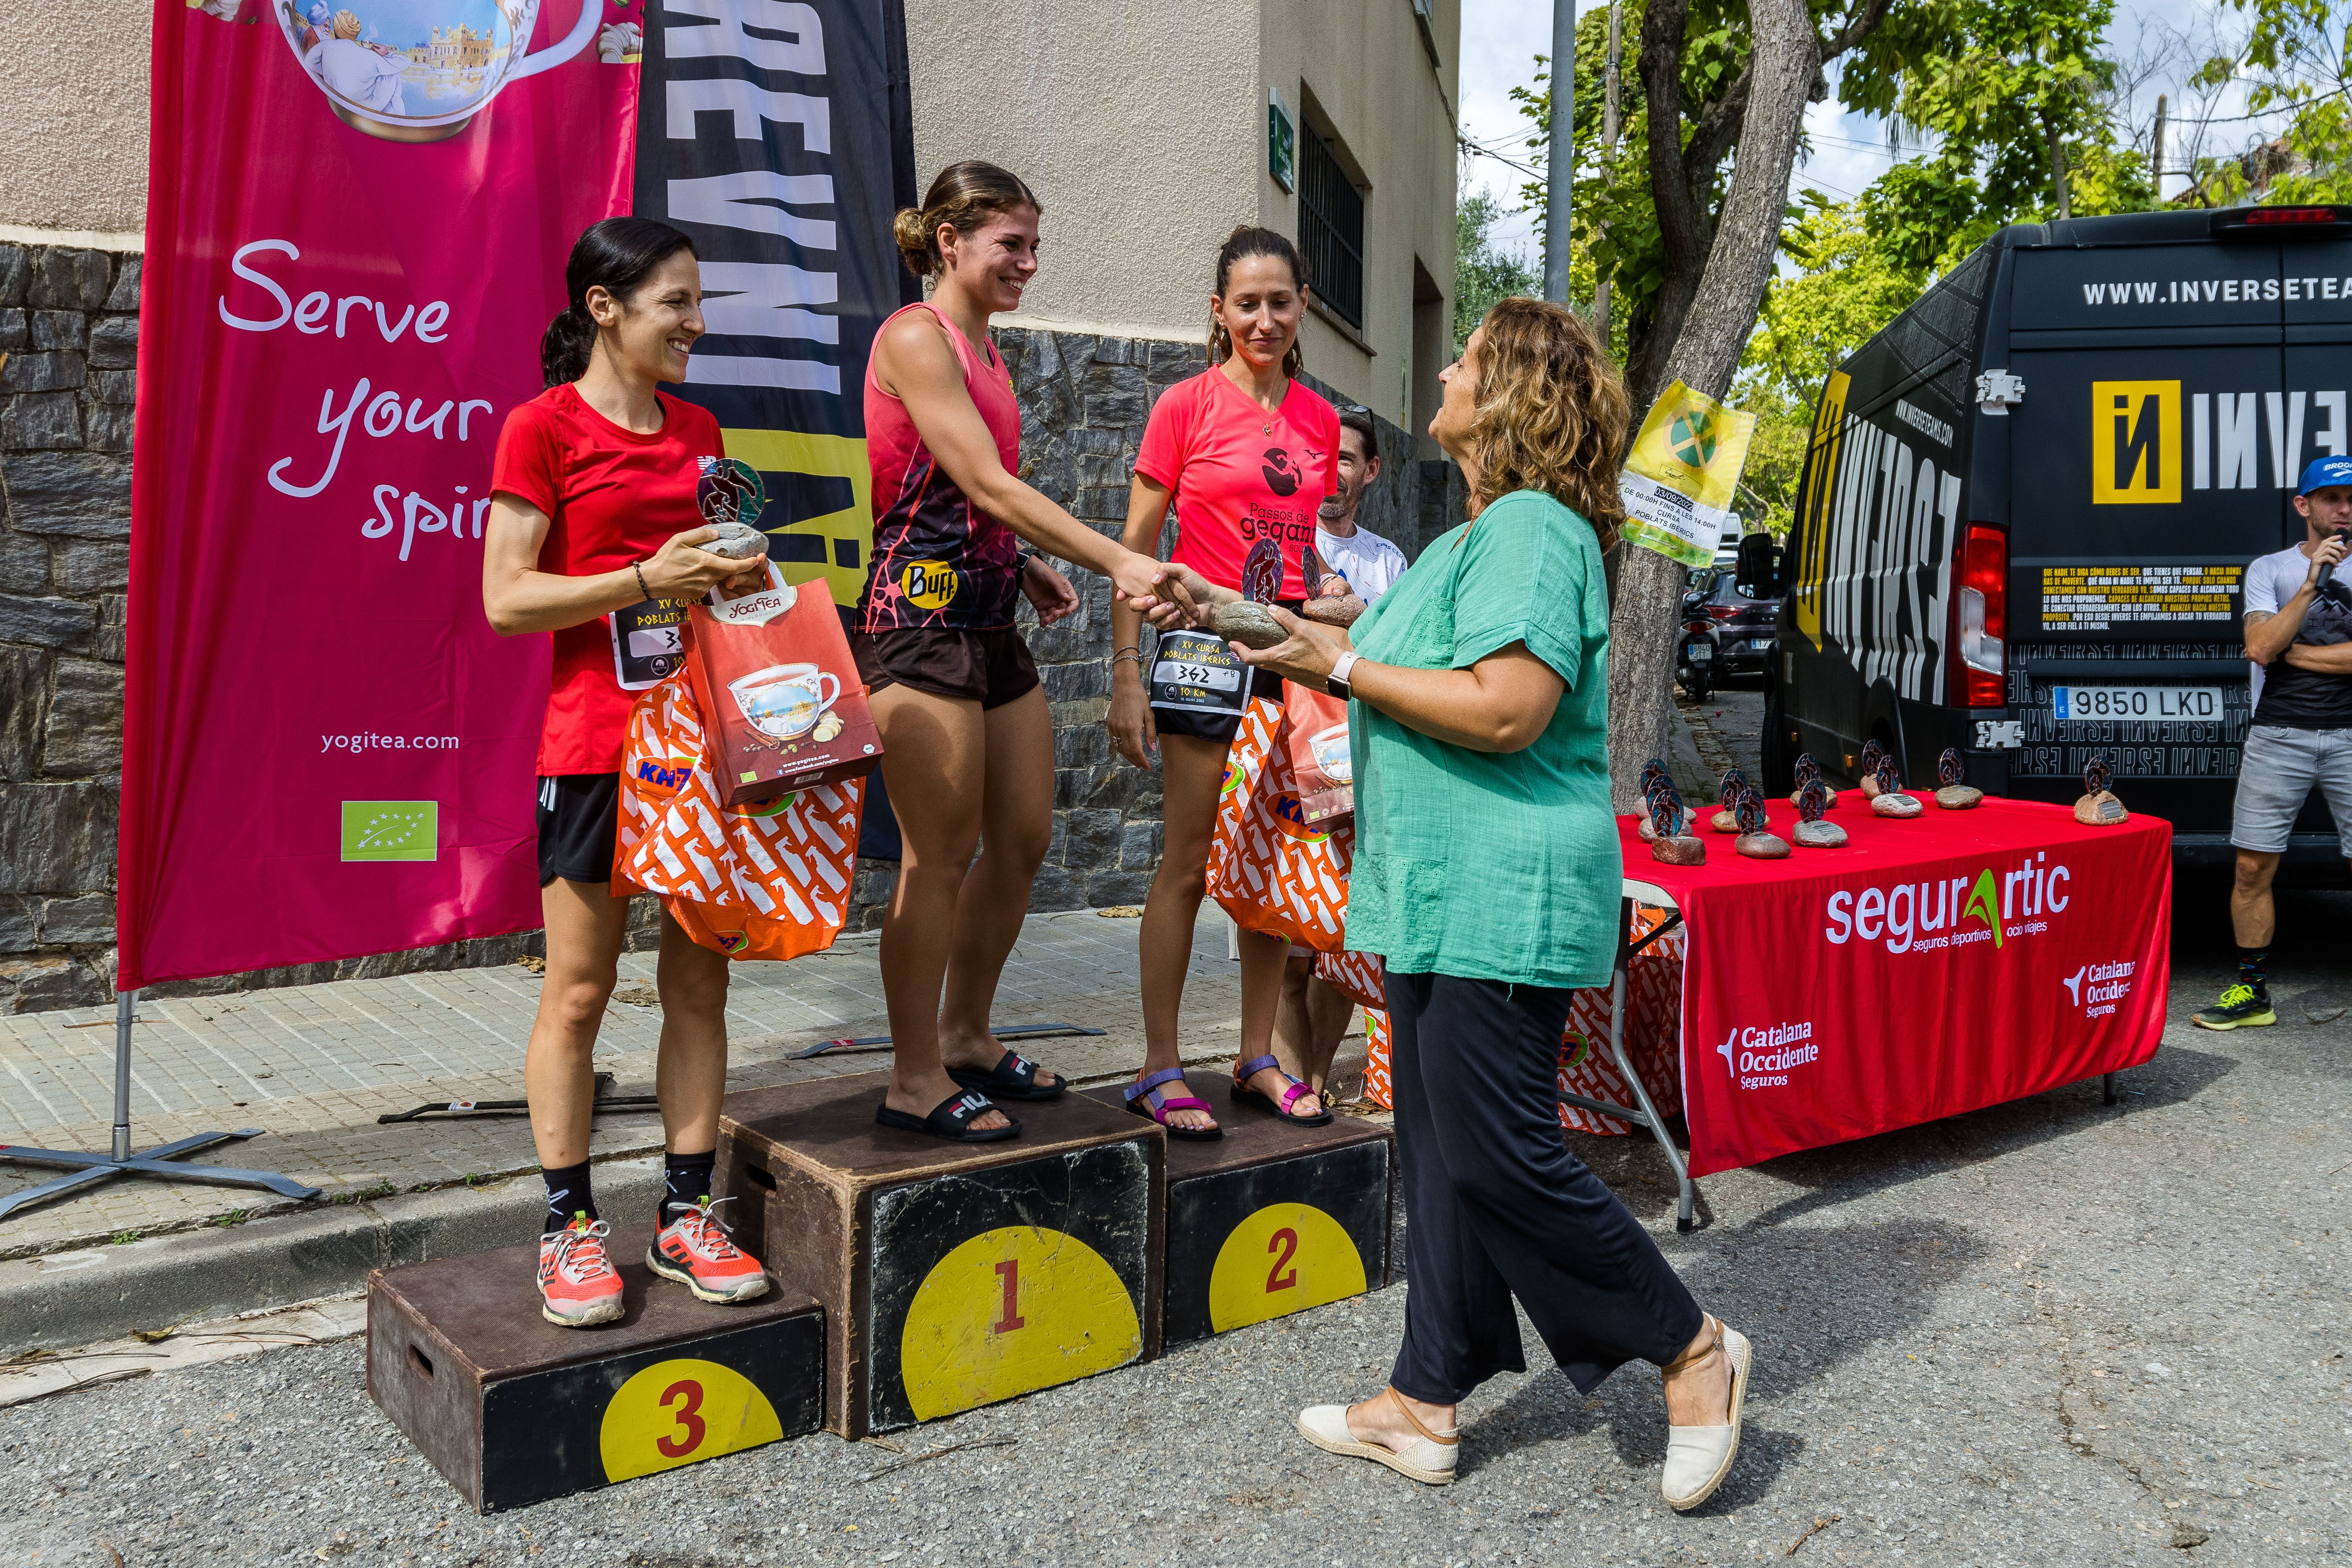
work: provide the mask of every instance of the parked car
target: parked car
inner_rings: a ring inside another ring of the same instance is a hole
[[[1694,569],[1683,605],[1685,621],[1702,616],[1713,623],[1718,652],[1712,675],[1718,680],[1727,676],[1763,673],[1775,649],[1779,598],[1769,585],[1741,583],[1731,566]]]

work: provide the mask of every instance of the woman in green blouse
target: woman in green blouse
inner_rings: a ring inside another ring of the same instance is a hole
[[[1353,1406],[1318,1405],[1300,1415],[1300,1431],[1319,1448],[1373,1459],[1426,1483],[1454,1479],[1456,1405],[1490,1375],[1524,1370],[1513,1297],[1580,1392],[1637,1357],[1662,1366],[1671,1429],[1662,1493],[1675,1509],[1696,1507],[1720,1485],[1735,1457],[1751,1353],[1746,1339],[1700,1310],[1645,1230],[1566,1145],[1557,1111],[1555,1070],[1571,990],[1610,981],[1622,877],[1605,742],[1609,606],[1601,561],[1621,516],[1615,480],[1629,420],[1625,391],[1583,321],[1560,306],[1514,298],[1496,304],[1452,368],[1430,433],[1460,465],[1471,497],[1471,521],[1429,545],[1403,577],[1345,634],[1276,612],[1291,639],[1244,659],[1349,698],[1358,828],[1346,929],[1349,947],[1385,957],[1411,1285],[1405,1334],[1388,1391]],[[1196,601],[1234,598],[1188,575],[1183,584]]]

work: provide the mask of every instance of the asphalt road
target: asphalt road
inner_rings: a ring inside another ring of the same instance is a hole
[[[0,1562],[11,1564],[446,1563],[1811,1563],[2055,1565],[2352,1563],[2352,1403],[2347,1403],[2347,1099],[2352,1074],[2352,979],[2338,958],[2352,894],[2285,894],[2276,976],[2280,1026],[2217,1036],[2185,1026],[2228,973],[2218,889],[2183,887],[2177,901],[2172,1018],[2165,1047],[2105,1109],[2095,1084],[1706,1180],[1705,1229],[1675,1234],[1671,1186],[1654,1151],[1632,1140],[1577,1139],[1578,1147],[1647,1222],[1705,1304],[1753,1338],[1759,1358],[1743,1458],[1727,1489],[1697,1515],[1674,1517],[1655,1497],[1665,1428],[1654,1373],[1630,1367],[1580,1400],[1529,1337],[1530,1375],[1496,1379],[1467,1405],[1463,1479],[1439,1489],[1307,1448],[1290,1425],[1302,1404],[1370,1394],[1382,1384],[1405,1305],[1402,1287],[1178,1351],[1161,1361],[894,1436],[908,1453],[999,1437],[869,1481],[897,1454],[819,1435],[487,1521],[475,1517],[367,1402],[357,1343],[303,1348],[100,1387],[0,1412]]]

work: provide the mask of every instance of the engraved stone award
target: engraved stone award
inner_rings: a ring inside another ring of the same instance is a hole
[[[1650,798],[1650,825],[1654,833],[1651,849],[1654,859],[1664,863],[1686,866],[1703,864],[1706,857],[1703,840],[1684,835],[1685,807],[1671,783],[1664,783]]]
[[[1798,847],[1843,847],[1849,840],[1843,827],[1822,820],[1830,793],[1825,784],[1816,775],[1801,790],[1796,804],[1800,820],[1792,834],[1793,841]]]
[[[2095,757],[2087,763],[2082,774],[2085,794],[2075,803],[2074,814],[2078,821],[2092,826],[2119,825],[2128,820],[2130,815],[2108,787],[2113,773],[2105,757]]]
[[[1637,837],[1645,842],[1654,842],[1657,835],[1653,823],[1652,813],[1661,790],[1673,788],[1663,760],[1654,757],[1643,764],[1639,782],[1645,804],[1644,813],[1637,826]]]
[[[1903,793],[1899,771],[1892,756],[1881,753],[1875,773],[1866,783],[1874,782],[1877,787],[1871,803],[1874,814],[1885,817],[1908,818],[1918,816],[1925,808],[1916,798]]]
[[[1956,748],[1946,748],[1938,759],[1939,785],[1933,797],[1942,809],[1959,810],[1973,808],[1983,800],[1983,792],[1966,784],[1965,760]]]
[[[1880,789],[1877,774],[1881,764],[1887,757],[1887,752],[1881,743],[1874,740],[1865,744],[1861,760],[1858,784],[1865,799],[1874,799]]]
[[[1817,782],[1822,784],[1823,810],[1835,805],[1838,794],[1822,779],[1820,766],[1809,752],[1799,756],[1794,766],[1794,787],[1789,798],[1790,805],[1799,805],[1807,785]]]
[[[1736,768],[1726,771],[1722,776],[1718,799],[1722,808],[1716,813],[1712,821],[1713,829],[1719,833],[1732,833],[1740,831],[1738,810],[1741,797],[1749,788],[1741,772]]]
[[[1740,836],[1735,841],[1735,851],[1741,856],[1761,859],[1778,859],[1787,858],[1790,852],[1790,843],[1769,831],[1766,809],[1760,792],[1744,785],[1735,812]]]

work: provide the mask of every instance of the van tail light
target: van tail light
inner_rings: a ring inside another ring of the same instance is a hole
[[[1954,614],[1956,647],[1959,657],[1953,668],[1953,703],[1968,708],[1999,708],[2005,703],[2007,545],[2005,533],[1987,525],[1969,525],[1960,546]]]

